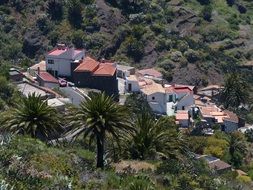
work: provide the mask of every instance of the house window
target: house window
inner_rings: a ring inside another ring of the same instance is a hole
[[[186,107],[182,106],[182,110],[185,110],[185,108]]]
[[[173,95],[169,95],[169,102],[172,102],[173,100]]]
[[[54,60],[48,60],[48,64],[54,64]]]
[[[155,100],[155,97],[152,97],[152,100]]]

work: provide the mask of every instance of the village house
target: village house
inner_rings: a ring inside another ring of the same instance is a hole
[[[143,80],[141,80],[139,84],[141,93],[143,94],[150,106],[153,111],[158,114],[166,114],[167,110],[166,99],[166,95],[164,87],[160,84],[154,82],[154,81],[147,79]]]
[[[181,110],[177,111],[177,112],[175,116],[176,118],[176,124],[177,124],[181,127],[189,127],[190,123],[190,121],[189,114],[187,110]]]
[[[223,87],[219,85],[209,85],[209,86],[202,88],[198,90],[197,94],[201,96],[205,96],[210,98],[214,98],[222,91]]]
[[[205,96],[203,97],[196,95],[195,98],[195,106],[199,111],[199,115],[202,119],[202,121],[204,121],[209,125],[211,126],[215,124],[219,124],[220,125],[222,130],[228,133],[232,132],[237,130],[239,126],[239,120],[238,116],[234,113],[230,111],[226,110],[223,110],[216,106],[211,100],[211,99]]]
[[[202,159],[206,161],[210,169],[211,169],[217,172],[218,173],[222,173],[226,171],[228,171],[232,169],[232,166],[229,164],[223,161],[218,158],[212,156],[206,155],[195,155],[195,159]]]
[[[49,88],[55,88],[59,87],[59,83],[58,80],[49,73],[47,72],[41,72],[38,68],[38,73],[36,74],[37,78],[37,83],[38,81],[39,86],[41,86]]]
[[[27,82],[24,82],[17,84],[17,88],[24,96],[28,97],[28,95],[30,95],[34,93],[35,95],[40,96],[41,96],[42,99],[48,99],[56,97],[56,93],[51,90],[47,88],[41,87],[31,83]]]
[[[105,92],[109,95],[119,96],[117,95],[119,94],[118,87],[118,80],[116,74],[117,74],[116,69],[117,71],[115,64],[113,63],[99,62],[94,59],[90,57],[85,57],[85,59],[77,66],[73,72],[73,80],[75,84],[77,87],[86,88],[97,89]]]
[[[228,133],[230,133],[236,131],[239,127],[239,117],[234,113],[230,111],[226,110],[224,110],[224,113],[228,116],[224,118],[223,119],[224,123],[224,127],[223,130]]]
[[[138,79],[136,76],[137,75],[130,75],[126,77],[125,84],[125,88],[126,88],[125,90],[129,92],[140,92],[139,80]]]
[[[135,73],[135,68],[130,66],[123,65],[117,64],[117,77],[125,79],[127,76],[134,75]]]
[[[46,72],[46,63],[44,60],[38,63],[33,65],[34,66],[29,67],[27,71],[28,71],[29,75],[33,76],[31,77],[35,77],[38,75],[35,75],[39,72],[38,71],[42,72]]]
[[[46,70],[54,76],[57,77],[59,76],[71,78],[72,71],[75,66],[75,64],[77,64],[82,60],[84,59],[85,55],[85,54],[84,50],[80,50],[68,47],[64,44],[58,44],[56,48],[49,52],[46,56]]]
[[[179,110],[186,110],[188,111],[193,105],[194,107],[193,88],[190,87],[186,85],[165,85],[166,94],[167,104],[167,115],[172,116],[170,115],[175,115],[175,113]]]
[[[51,98],[53,99],[49,99],[48,98],[47,103],[49,106],[54,108],[61,112],[65,111],[66,104],[70,104],[71,102],[72,101],[68,98]]]
[[[23,80],[24,76],[20,71],[14,68],[11,68],[9,72],[9,77],[12,82],[19,82]]]

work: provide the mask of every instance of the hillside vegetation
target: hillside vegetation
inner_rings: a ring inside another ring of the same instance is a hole
[[[2,0],[0,4],[0,45],[1,63],[7,62],[24,66],[30,65],[37,61],[42,59],[46,52],[51,49],[58,43],[72,44],[79,48],[85,48],[88,53],[98,58],[105,58],[119,61],[139,67],[157,67],[163,72],[166,79],[170,81],[200,85],[223,82],[223,74],[235,69],[235,65],[240,64],[252,59],[252,36],[253,3],[249,0],[140,0],[136,1],[126,0],[70,0],[66,1],[54,0],[36,0],[32,1],[20,0]]]

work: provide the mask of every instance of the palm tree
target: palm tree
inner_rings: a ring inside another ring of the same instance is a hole
[[[240,167],[243,161],[243,159],[247,151],[247,147],[245,138],[242,134],[238,132],[235,132],[231,134],[229,141],[229,151],[231,158],[230,162],[237,168]]]
[[[109,97],[103,93],[90,93],[88,97],[81,103],[80,108],[77,108],[71,116],[69,117],[70,121],[70,125],[72,125],[77,132],[75,136],[83,134],[84,137],[90,137],[91,142],[95,137],[97,145],[97,167],[102,168],[104,167],[104,153],[106,133],[112,135],[117,141],[121,138],[119,137],[124,134],[124,132],[128,133],[131,129],[130,125],[128,125],[129,121],[128,111],[125,107],[120,105],[113,101],[113,97]]]
[[[246,103],[247,99],[248,101],[249,94],[249,90],[248,86],[246,82],[239,74],[233,73],[226,76],[225,83],[223,91],[221,93],[221,100],[224,105],[225,108],[229,108],[229,107],[233,108],[237,108],[242,103]]]
[[[51,135],[55,135],[60,127],[59,117],[58,116],[57,111],[53,108],[47,105],[47,102],[42,100],[40,96],[38,96],[34,93],[21,99],[21,102],[14,109],[9,111],[3,118],[3,125],[2,125],[4,129],[13,133],[29,135],[34,138],[39,138],[44,140],[49,138]]]
[[[161,156],[172,158],[176,158],[182,153],[186,151],[186,147],[182,138],[181,134],[177,131],[176,127],[172,118],[168,117],[162,117],[157,120],[149,114],[144,112],[138,115],[136,120],[133,125],[134,125],[135,131],[129,135],[125,144],[126,145],[131,157],[134,159],[140,159],[145,160],[143,159],[153,158],[158,155],[163,155]]]

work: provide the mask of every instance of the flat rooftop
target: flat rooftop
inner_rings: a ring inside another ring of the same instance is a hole
[[[34,93],[39,96],[40,95],[41,97],[45,97],[47,94],[46,92],[39,88],[28,83],[22,83],[17,85],[18,89],[21,93],[27,97],[29,96],[27,95]]]

